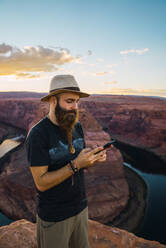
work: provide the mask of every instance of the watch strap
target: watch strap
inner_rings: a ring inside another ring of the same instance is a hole
[[[69,162],[71,169],[72,167],[72,169],[75,174],[78,170],[77,167],[74,166],[72,162],[72,161]]]

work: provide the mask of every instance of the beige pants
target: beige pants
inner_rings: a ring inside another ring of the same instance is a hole
[[[89,248],[88,235],[88,208],[85,208],[82,212],[75,216],[69,218],[63,221],[57,222],[52,222],[44,221],[39,218],[39,216],[37,216],[37,238],[38,248]]]

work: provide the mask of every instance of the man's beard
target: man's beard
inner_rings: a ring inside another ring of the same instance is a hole
[[[55,108],[55,116],[59,126],[63,132],[66,136],[69,144],[70,146],[70,152],[73,153],[74,153],[74,147],[72,145],[72,131],[76,123],[78,122],[79,116],[78,110],[67,110],[63,108],[59,105],[59,99],[57,99],[57,104]]]

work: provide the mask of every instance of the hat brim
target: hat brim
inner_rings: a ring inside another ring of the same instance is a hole
[[[43,97],[41,99],[42,102],[47,102],[51,96],[52,96],[62,93],[71,93],[69,92],[74,93],[75,93],[79,95],[80,97],[81,98],[88,97],[91,95],[83,92],[71,90],[65,89],[60,89],[55,91],[54,91]]]

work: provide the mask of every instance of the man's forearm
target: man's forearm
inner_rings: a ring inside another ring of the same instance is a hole
[[[61,183],[71,176],[73,173],[72,168],[71,170],[69,164],[55,171],[52,171],[48,172],[48,171],[41,176],[38,184],[38,188],[40,191],[44,191],[49,189]]]
[[[44,191],[49,189],[61,183],[71,176],[73,173],[72,168],[70,171],[70,167],[71,166],[67,165],[58,170],[49,172],[46,170],[37,177],[36,182],[37,187],[40,191]],[[95,153],[102,149],[102,147],[98,147],[92,150],[88,148],[82,150],[79,154],[73,161],[73,165],[79,170],[79,169],[92,166],[95,162],[102,158],[102,157],[105,152],[106,151],[101,151],[100,153],[96,154]]]

